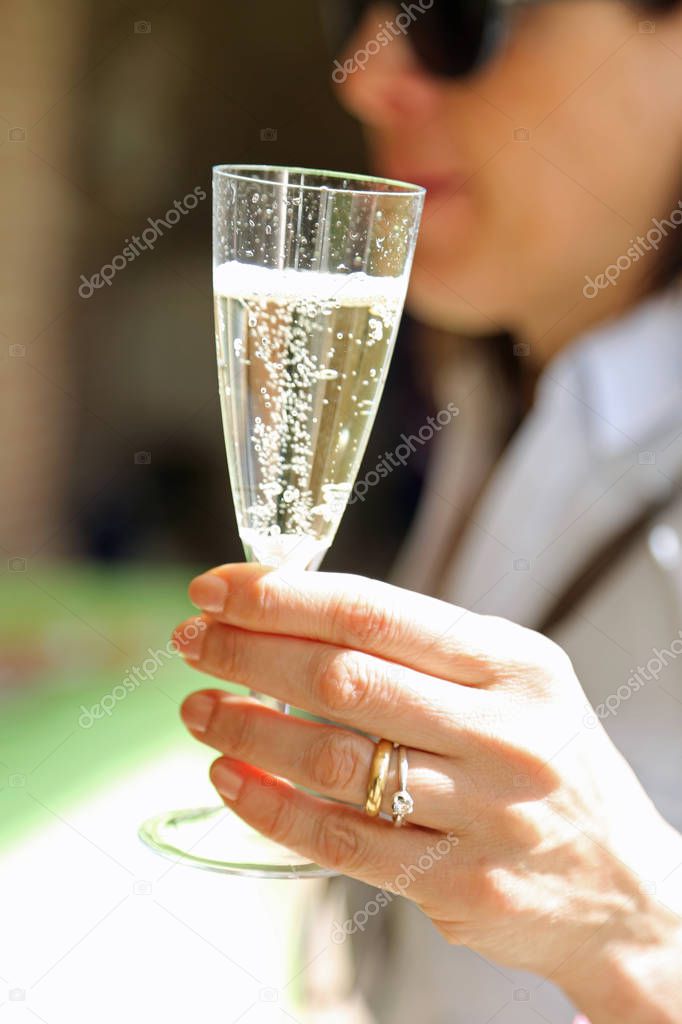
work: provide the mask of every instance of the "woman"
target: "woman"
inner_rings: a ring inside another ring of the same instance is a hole
[[[252,825],[312,859],[383,890],[386,906],[363,928],[343,927],[365,942],[390,925],[394,942],[366,992],[382,1021],[572,1021],[574,1013],[555,986],[595,1024],[665,1024],[682,1019],[682,691],[680,609],[682,502],[675,497],[682,472],[682,300],[674,284],[682,141],[682,3],[629,4],[621,0],[550,0],[531,4],[499,4],[403,5],[411,24],[402,31],[393,5],[358,4],[353,35],[334,67],[342,102],[364,122],[376,170],[430,188],[408,301],[413,314],[428,325],[480,337],[507,332],[528,394],[526,416],[514,432],[499,395],[486,340],[438,375],[438,400],[460,406],[456,427],[439,436],[422,508],[395,579],[410,590],[343,576],[224,566],[194,580],[189,593],[209,624],[190,645],[181,626],[175,637],[189,663],[212,676],[237,681],[338,723],[337,728],[295,720],[214,688],[197,692],[182,707],[191,733],[224,754],[212,767],[212,780],[225,802]],[[390,815],[394,791],[408,789],[414,807],[405,829],[361,812],[372,768],[384,783],[382,807]],[[408,777],[381,776],[388,754],[368,737],[385,736],[406,750]],[[275,787],[260,784],[269,772],[284,780]],[[475,20],[485,9],[499,20]]]

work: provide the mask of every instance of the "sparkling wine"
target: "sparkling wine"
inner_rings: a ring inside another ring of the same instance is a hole
[[[322,273],[290,269],[276,270],[230,261],[217,267],[214,276],[219,383],[227,454],[240,536],[249,557],[268,565],[290,563],[305,566],[318,561],[332,541],[353,487],[385,382],[407,286],[407,277],[375,277],[362,273]]]

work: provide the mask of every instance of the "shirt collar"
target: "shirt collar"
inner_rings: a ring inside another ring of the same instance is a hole
[[[539,381],[538,398],[550,400],[558,385],[577,399],[589,442],[599,456],[612,457],[635,447],[645,447],[682,419],[682,287],[671,287],[646,300],[620,319],[609,322],[581,336],[548,364]]]

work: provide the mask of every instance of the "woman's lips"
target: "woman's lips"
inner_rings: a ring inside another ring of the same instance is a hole
[[[440,199],[448,197],[452,198],[459,194],[466,192],[468,178],[464,174],[456,172],[446,173],[421,173],[417,171],[402,170],[397,173],[392,173],[390,177],[420,185],[427,190],[427,200]]]

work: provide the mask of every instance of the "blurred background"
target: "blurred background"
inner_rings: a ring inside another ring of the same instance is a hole
[[[219,162],[255,162],[360,169],[365,165],[359,130],[334,101],[315,3],[303,0],[294,23],[286,6],[262,0],[254,4],[169,2],[148,6],[143,13],[117,0],[94,3],[5,3],[2,161],[4,181],[3,251],[6,267],[1,326],[5,438],[14,438],[2,453],[2,493],[13,497],[2,510],[0,537],[6,555],[35,563],[53,554],[105,563],[188,561],[203,565],[240,557],[229,493],[217,394],[210,285],[210,167]],[[421,467],[417,464],[348,512],[328,566],[381,573],[389,564],[413,502],[408,500]],[[194,192],[205,195],[171,227],[162,225],[156,242],[94,291],[86,282],[125,248],[126,243]],[[384,407],[384,422],[422,420],[410,385],[407,345],[401,344]],[[366,463],[373,466],[384,448],[380,421]]]
[[[297,991],[295,903],[302,887],[224,879],[171,867],[138,846],[134,829],[151,812],[213,799],[205,777],[210,755],[194,746],[178,722],[178,706],[195,681],[165,650],[172,626],[189,613],[185,585],[196,571],[241,557],[230,496],[218,402],[210,286],[210,168],[218,162],[254,162],[365,170],[361,132],[334,101],[316,4],[297,0],[296,11],[275,0],[171,0],[139,6],[115,0],[0,0],[0,123],[2,288],[0,294],[0,692],[0,903],[0,1019],[118,1020],[134,1000],[137,1020],[147,1012],[169,1020],[278,1019]],[[325,567],[385,577],[415,508],[424,469],[425,451],[349,508]],[[415,381],[416,327],[406,321],[364,467],[373,467],[399,433],[421,425],[430,409]],[[141,253],[98,290],[86,283],[150,225],[188,195],[207,196],[160,233],[152,249]]]

